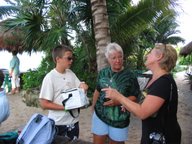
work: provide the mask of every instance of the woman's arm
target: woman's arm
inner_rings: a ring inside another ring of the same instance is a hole
[[[94,108],[100,93],[95,89],[93,96],[92,104],[91,109],[93,113],[94,109]]]
[[[106,92],[106,98],[109,98],[113,100],[118,101],[129,111],[139,118],[141,119],[145,119],[152,115],[158,111],[165,101],[164,99],[156,96],[151,95],[147,95],[147,96],[144,100],[142,104],[138,104],[138,103],[132,101],[118,92],[117,90],[109,88],[106,88],[102,90]]]

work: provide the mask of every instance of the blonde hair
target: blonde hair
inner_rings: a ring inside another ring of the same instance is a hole
[[[176,66],[177,58],[178,58],[176,50],[174,49],[172,45],[168,44],[156,43],[154,49],[155,49],[162,53],[163,54],[163,58],[161,59],[159,65],[160,63],[160,67],[168,72],[169,72]]]

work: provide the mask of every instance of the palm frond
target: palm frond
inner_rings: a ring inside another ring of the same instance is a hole
[[[116,23],[111,26],[111,33],[113,40],[117,41],[123,44],[124,43],[132,37],[136,36],[137,35],[147,28],[147,25],[150,23],[164,11],[168,10],[170,6],[170,2],[169,0],[161,1],[147,0],[143,0],[145,1],[140,1],[137,6],[133,6],[129,8],[125,14],[121,15]]]
[[[4,17],[10,16],[15,13],[18,12],[19,8],[15,6],[0,6],[0,19],[2,19]]]

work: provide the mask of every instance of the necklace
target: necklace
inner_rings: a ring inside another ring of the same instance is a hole
[[[114,79],[120,72],[124,70],[124,67],[123,67],[118,71],[114,71],[111,69],[110,68],[109,81],[111,86],[112,86]]]

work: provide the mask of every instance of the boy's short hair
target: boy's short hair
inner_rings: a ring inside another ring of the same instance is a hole
[[[2,70],[0,70],[0,87],[1,87],[4,81],[4,74]]]
[[[54,63],[56,63],[56,59],[57,57],[62,58],[65,52],[69,51],[72,52],[72,49],[69,47],[65,45],[59,45],[55,47],[52,51],[52,56]]]

